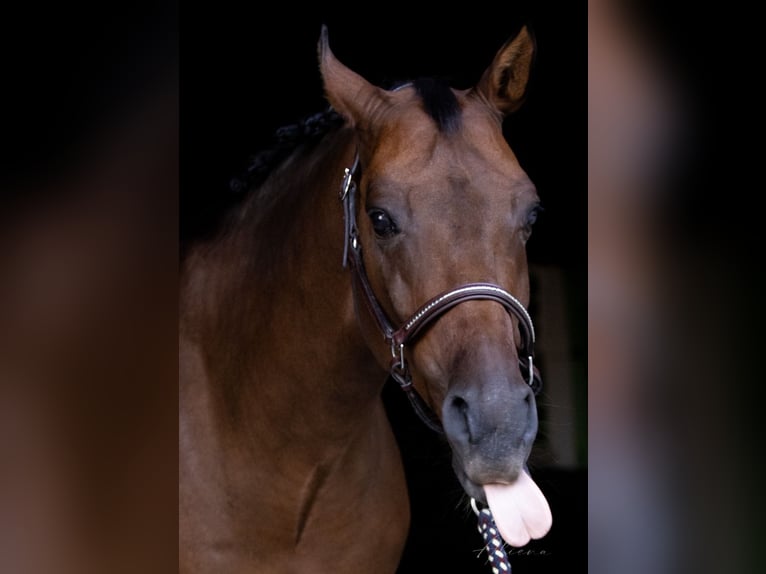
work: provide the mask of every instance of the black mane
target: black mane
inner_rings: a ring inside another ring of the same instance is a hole
[[[341,125],[345,121],[338,113],[330,108],[324,111],[308,117],[296,123],[278,128],[274,135],[274,143],[272,147],[262,151],[251,157],[245,171],[241,176],[233,178],[230,182],[230,187],[233,192],[238,193],[246,192],[264,182],[270,173],[293,153],[299,146],[316,144],[319,140],[333,129]]]

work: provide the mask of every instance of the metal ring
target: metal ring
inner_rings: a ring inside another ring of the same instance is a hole
[[[470,503],[473,510],[478,517],[480,513],[480,512],[478,509],[475,498],[471,497],[471,499]]]

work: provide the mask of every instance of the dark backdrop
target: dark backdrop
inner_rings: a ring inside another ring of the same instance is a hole
[[[505,121],[505,133],[519,160],[537,186],[545,208],[529,246],[529,262],[561,268],[571,306],[570,327],[576,341],[574,362],[584,366],[586,257],[587,51],[586,5],[581,3],[509,2],[491,11],[468,5],[454,11],[445,5],[416,14],[379,4],[359,5],[353,10],[302,8],[290,3],[264,10],[262,3],[232,6],[193,3],[182,11],[181,57],[181,234],[183,243],[213,230],[218,213],[233,201],[227,182],[244,168],[250,155],[270,145],[274,130],[325,108],[316,56],[316,44],[322,22],[328,24],[331,46],[339,59],[374,83],[381,84],[424,76],[440,76],[451,80],[453,87],[464,88],[474,85],[501,45],[525,23],[532,25],[539,49],[525,107]],[[489,572],[485,557],[475,557],[482,543],[450,466],[448,448],[417,421],[396,389],[387,388],[383,394],[403,453],[411,493],[413,518],[410,540],[399,572]],[[554,527],[545,539],[533,543],[511,558],[515,572],[560,572],[567,568],[582,568],[586,565],[587,493],[584,459],[579,468],[540,467],[534,474],[552,504]],[[425,568],[418,565],[425,558],[431,566]],[[584,428],[585,414],[580,413],[580,426]]]

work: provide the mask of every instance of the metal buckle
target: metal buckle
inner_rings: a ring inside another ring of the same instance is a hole
[[[398,354],[399,362],[399,368],[403,371],[405,368],[404,347],[403,343],[399,345],[399,356]],[[395,342],[392,338],[391,343],[391,350],[392,358],[396,359],[397,357]]]
[[[342,182],[341,189],[339,196],[340,201],[344,201],[346,198],[350,189],[353,178],[353,174],[350,168],[345,168]]]

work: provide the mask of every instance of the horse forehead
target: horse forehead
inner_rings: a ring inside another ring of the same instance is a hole
[[[474,104],[463,105],[460,126],[455,132],[441,132],[435,122],[421,109],[415,105],[408,106],[389,118],[378,142],[371,167],[374,174],[405,182],[425,182],[429,180],[470,181],[480,186],[481,180],[486,179],[488,184],[509,184],[516,181],[523,183],[528,180],[516,157],[505,140],[497,120]]]

